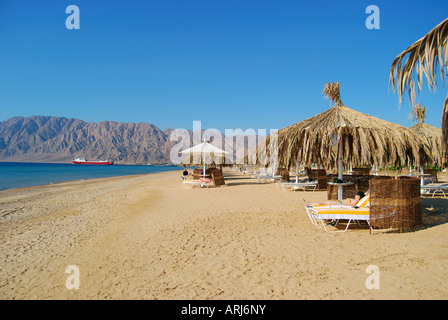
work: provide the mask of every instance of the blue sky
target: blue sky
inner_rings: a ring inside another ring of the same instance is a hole
[[[77,118],[87,121],[149,122],[161,128],[192,128],[193,120],[201,120],[203,129],[280,129],[327,110],[330,103],[321,93],[326,82],[340,81],[342,102],[350,108],[406,126],[414,124],[408,119],[410,108],[407,97],[399,107],[398,97],[389,86],[388,77],[392,61],[397,55],[447,17],[448,0],[413,1],[409,0],[366,1],[362,0],[331,1],[269,0],[169,0],[146,1],[22,0],[0,0],[0,122],[15,116],[45,115]],[[440,82],[438,92],[429,92],[426,81],[418,101],[428,108],[426,123],[439,127],[443,103],[448,90]],[[365,12],[368,5],[377,5],[380,10],[380,30],[368,30],[364,23],[369,15]],[[80,8],[80,30],[66,29],[66,8],[71,4]]]

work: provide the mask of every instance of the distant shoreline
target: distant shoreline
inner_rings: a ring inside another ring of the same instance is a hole
[[[45,162],[47,161],[28,161],[30,160],[22,161],[16,161],[4,160],[0,159],[0,163],[34,163],[39,164],[37,163],[44,164],[72,164],[71,161],[51,161]],[[115,161],[113,165],[114,165],[143,166],[147,165],[150,166],[155,166],[178,167],[182,167],[182,165],[179,165],[167,163],[115,163]]]
[[[109,180],[111,181],[115,179],[124,179],[132,177],[134,178],[141,177],[148,175],[156,175],[165,174],[173,171],[165,171],[163,172],[146,173],[140,174],[135,174],[115,176],[95,178],[91,178],[71,180],[62,181],[53,183],[38,185],[23,187],[14,188],[8,189],[0,189],[0,195],[7,192],[22,191],[29,191],[36,190],[40,188],[56,187],[64,185],[75,185],[79,183],[84,183],[88,182],[93,183],[99,182],[97,183],[105,182]]]
[[[86,165],[66,163],[49,163],[27,162],[0,162],[0,190],[6,190],[45,185],[51,185],[64,182],[123,176],[129,176],[151,174],[167,171],[180,171],[181,167],[176,166],[156,165]]]

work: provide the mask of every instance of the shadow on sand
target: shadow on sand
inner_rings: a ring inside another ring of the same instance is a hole
[[[425,229],[444,224],[448,222],[448,198],[440,197],[428,198],[430,197],[422,197],[422,201],[421,205],[422,209],[422,220],[423,224],[421,229]]]

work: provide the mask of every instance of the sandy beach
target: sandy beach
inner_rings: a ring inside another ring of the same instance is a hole
[[[69,182],[45,186],[2,191],[0,195],[0,252],[1,270],[0,299],[210,299],[214,300],[229,299],[442,299],[448,299],[448,198],[422,198],[423,227],[415,232],[399,233],[376,232],[371,236],[368,229],[352,228],[345,233],[330,234],[311,224],[303,207],[302,198],[312,201],[326,199],[326,192],[284,192],[271,183],[259,183],[238,172],[225,171],[226,187],[185,189],[181,183],[181,171],[154,174]],[[80,278],[79,289],[68,289],[66,267],[78,266]],[[365,271],[372,264],[379,269],[379,289],[367,289],[366,281],[370,274]]]

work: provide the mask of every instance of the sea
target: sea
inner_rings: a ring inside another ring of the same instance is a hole
[[[172,166],[136,165],[91,165],[64,163],[33,163],[11,162],[0,162],[0,190],[35,186],[51,184],[62,182],[80,180],[131,175],[150,174],[168,171],[182,170],[182,167]]]

